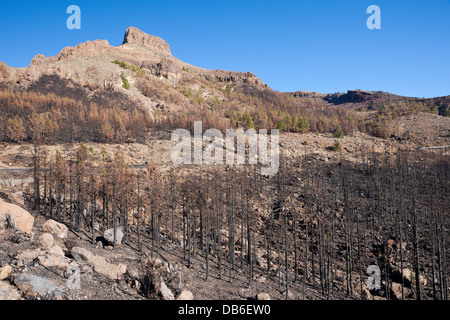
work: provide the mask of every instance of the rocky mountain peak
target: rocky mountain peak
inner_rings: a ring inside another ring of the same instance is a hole
[[[164,40],[160,38],[146,33],[135,27],[129,27],[126,31],[123,44],[130,43],[136,43],[171,55],[170,47]]]

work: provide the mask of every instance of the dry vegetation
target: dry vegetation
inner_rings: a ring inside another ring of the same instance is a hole
[[[395,299],[448,299],[448,236],[449,178],[448,157],[424,153],[419,155],[406,152],[394,154],[357,153],[355,162],[341,161],[326,164],[318,163],[307,153],[300,157],[290,159],[283,157],[278,175],[271,177],[260,176],[258,166],[247,166],[234,168],[218,167],[200,171],[186,171],[182,168],[163,171],[154,164],[143,170],[130,168],[119,150],[113,155],[104,152],[102,164],[91,167],[89,149],[81,144],[72,159],[63,159],[59,153],[45,155],[39,146],[35,158],[33,207],[46,216],[63,222],[76,231],[84,230],[92,236],[92,244],[96,242],[95,226],[99,225],[101,230],[122,227],[125,233],[125,242],[135,242],[137,252],[148,250],[157,256],[167,244],[177,244],[185,268],[193,268],[193,261],[202,263],[205,269],[203,282],[227,279],[231,282],[238,277],[244,277],[249,284],[263,276],[274,278],[278,283],[278,290],[288,298],[291,290],[307,295],[305,290],[316,290],[322,298]],[[365,285],[367,265],[377,265],[382,270],[382,289],[368,292]],[[151,240],[145,244],[143,236]]]
[[[191,129],[194,121],[203,120],[203,129],[216,128],[222,130],[239,127],[260,129],[277,128],[283,132],[304,133],[333,133],[339,127],[345,135],[356,131],[379,137],[388,137],[388,122],[403,116],[423,112],[448,115],[447,97],[432,99],[416,99],[396,96],[383,93],[361,94],[366,101],[358,102],[360,91],[356,91],[356,97],[347,95],[329,95],[319,98],[281,93],[259,84],[249,83],[242,73],[243,80],[221,77],[219,71],[212,71],[208,73],[183,67],[176,76],[169,73],[160,74],[159,69],[152,64],[146,69],[123,60],[115,60],[109,63],[120,66],[120,89],[95,89],[52,75],[45,75],[27,87],[3,84],[0,94],[0,140],[10,142],[32,141],[32,133],[37,122],[43,122],[48,136],[47,143],[70,142],[105,142],[109,143],[144,142],[149,130],[172,130],[178,128]],[[154,110],[144,108],[122,91],[132,91],[131,95],[141,95],[155,106]],[[341,102],[356,99],[354,104]],[[174,64],[167,61],[169,69]],[[129,76],[133,75],[132,85]]]
[[[305,299],[448,299],[449,223],[449,155],[413,150],[418,146],[444,146],[449,144],[449,98],[420,99],[357,91],[345,94],[281,93],[271,89],[252,74],[201,69],[184,63],[154,48],[127,44],[116,48],[97,44],[85,52],[79,48],[69,57],[52,57],[23,71],[34,76],[28,80],[26,75],[0,83],[0,140],[2,169],[9,170],[12,163],[30,165],[32,178],[31,188],[23,190],[35,214],[63,222],[76,234],[84,234],[94,246],[98,236],[110,228],[123,228],[128,251],[140,256],[147,252],[161,257],[170,251],[190,276],[197,289],[196,297],[221,298],[218,286],[228,282],[229,298],[237,298],[233,281],[271,289],[270,296],[290,298],[290,291]],[[169,159],[171,145],[167,137],[172,130],[182,128],[193,130],[193,121],[202,121],[203,131],[214,127],[223,131],[230,128],[281,129],[281,168],[276,176],[261,176],[258,166],[216,166],[190,167],[171,165]],[[378,265],[382,273],[382,289],[370,291],[365,286],[368,265]],[[123,145],[128,153],[123,152],[110,144]],[[23,180],[8,171],[10,180]]]
[[[0,139],[3,141],[19,143],[25,141],[32,141],[45,139],[45,143],[53,143],[82,141],[105,142],[116,142],[121,143],[133,141],[144,141],[149,128],[151,121],[147,113],[137,108],[132,109],[128,108],[124,109],[118,106],[102,107],[94,103],[86,105],[71,98],[61,97],[51,94],[43,94],[31,92],[10,92],[0,91],[0,118],[2,126],[0,130]]]

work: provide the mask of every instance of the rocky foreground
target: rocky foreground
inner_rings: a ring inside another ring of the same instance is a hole
[[[325,297],[309,285],[300,284],[291,288],[287,293],[279,287],[279,275],[265,274],[263,270],[267,268],[263,254],[258,251],[255,256],[259,274],[251,285],[245,280],[245,276],[237,272],[232,275],[225,272],[220,278],[212,276],[205,280],[205,262],[199,254],[192,258],[192,265],[189,269],[183,262],[179,243],[171,244],[170,240],[161,247],[158,254],[151,255],[150,239],[147,234],[142,235],[142,253],[138,250],[135,239],[124,240],[124,234],[121,228],[117,228],[114,240],[114,229],[101,231],[96,226],[97,242],[92,244],[91,233],[83,230],[76,232],[64,224],[37,213],[33,214],[15,204],[0,200],[0,300],[140,300],[144,299],[175,300],[241,299],[248,300],[293,299],[324,299]],[[409,268],[405,268],[391,285],[391,298],[402,300],[402,281],[405,299],[410,297],[413,275]],[[373,295],[365,287],[361,295],[358,291],[356,296],[371,300],[381,300],[386,299],[379,295]],[[21,193],[15,193],[8,197],[18,203],[26,203]],[[386,244],[393,255],[399,245],[393,240],[389,240]],[[335,299],[353,299],[335,291]],[[422,286],[427,286],[427,278],[421,275],[420,280]]]
[[[99,237],[99,242],[94,245],[90,244],[63,224],[40,216],[35,217],[17,205],[0,200],[0,237],[0,300],[48,299],[142,299],[149,296],[148,287],[157,288],[153,293],[155,297],[166,300],[183,299],[193,300],[193,294],[186,290],[179,290],[174,294],[165,283],[162,277],[177,276],[177,266],[157,259],[143,257],[139,260],[133,257],[125,258],[119,252],[128,251],[121,247],[123,232],[118,228],[116,235],[117,252],[113,252],[112,240],[113,230],[106,230],[103,237]],[[147,270],[139,270],[138,265],[144,265]],[[147,283],[142,283],[144,278],[148,279]]]
[[[151,299],[166,300],[194,300],[194,294],[186,288],[190,286],[203,289],[196,298],[203,299],[224,298],[269,300],[270,296],[266,293],[247,287],[243,288],[238,284],[231,290],[225,285],[221,297],[221,290],[215,281],[206,283],[198,278],[195,265],[192,271],[187,271],[178,263],[169,261],[161,255],[152,258],[148,253],[139,253],[133,246],[122,243],[124,235],[120,227],[116,232],[116,250],[113,245],[114,237],[113,229],[105,230],[102,236],[97,237],[98,242],[94,244],[89,240],[89,236],[82,231],[78,232],[69,229],[66,225],[39,214],[34,215],[15,204],[0,200],[0,300],[131,300]],[[19,193],[8,197],[19,203],[24,203],[23,195]],[[216,293],[207,292],[212,288],[216,289]],[[260,279],[260,284],[266,279]]]

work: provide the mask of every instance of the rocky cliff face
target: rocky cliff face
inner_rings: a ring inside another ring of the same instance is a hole
[[[160,62],[148,61],[142,61],[141,67],[147,69],[150,73],[159,77],[173,78],[178,76],[182,72],[182,68],[174,61],[168,58],[162,58]]]
[[[293,92],[288,92],[287,94],[297,98],[323,98],[327,95],[326,94],[310,91],[297,91]]]
[[[126,31],[124,38],[123,44],[132,43],[136,43],[158,51],[160,51],[171,55],[170,46],[162,39],[158,37],[151,35],[145,33],[137,28],[133,27],[129,27]]]
[[[209,80],[215,80],[221,82],[227,82],[239,84],[252,84],[260,86],[265,84],[256,76],[250,72],[244,72],[246,73],[241,72],[229,71],[219,70],[215,70],[210,74],[205,74],[205,78]]]

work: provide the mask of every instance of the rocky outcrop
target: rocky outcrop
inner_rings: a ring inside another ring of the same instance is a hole
[[[352,103],[358,103],[367,101],[375,98],[376,96],[377,95],[372,92],[360,90],[356,89],[358,90],[348,90],[348,92],[344,94],[343,93],[339,93],[329,94],[324,97],[324,99],[328,102],[335,104]]]
[[[54,245],[54,246],[50,248],[48,252],[52,254],[56,254],[62,256],[64,256],[65,255],[63,249],[58,245]]]
[[[85,263],[89,265],[93,268],[95,272],[108,277],[114,280],[121,279],[127,271],[127,266],[123,264],[113,264],[108,262],[104,257],[92,254],[91,252],[83,248],[77,247],[72,247],[72,255],[78,263]]]
[[[62,224],[50,219],[45,224],[44,222],[43,229],[44,231],[49,232],[55,236],[60,238],[61,239],[66,239],[68,235],[68,229],[66,225]]]
[[[238,84],[251,84],[259,86],[264,86],[264,84],[261,79],[260,79],[251,72],[244,72],[246,73],[231,71],[215,70],[210,73],[203,76],[208,80],[223,82],[228,82]]]
[[[0,200],[0,224],[2,228],[10,227],[14,227],[16,229],[31,234],[34,222],[34,217],[27,211],[14,204],[8,203],[4,201]]]
[[[182,73],[182,69],[178,64],[168,58],[162,58],[160,62],[158,63],[154,63],[150,61],[143,61],[140,67],[150,70],[151,73],[157,76],[162,77],[160,76],[167,78],[175,77]]]
[[[17,266],[19,266],[19,267],[29,263],[36,259],[41,253],[45,252],[38,248],[39,249],[29,249],[19,252],[16,257],[17,261]]]
[[[89,58],[101,55],[101,52],[106,49],[111,48],[107,40],[97,40],[93,41],[89,41],[80,44],[74,47],[67,47],[62,50],[57,56],[57,61],[63,60],[67,60],[73,57],[78,57]]]
[[[127,266],[123,264],[114,264],[107,262],[105,258],[100,256],[94,256],[94,258],[90,261],[94,268],[94,271],[100,274],[108,277],[114,280],[116,280],[121,279],[126,272],[127,268]]]
[[[129,27],[126,31],[124,38],[123,44],[132,43],[136,43],[158,51],[164,52],[165,53],[171,55],[170,47],[164,40],[160,38],[146,33],[134,27]]]
[[[74,259],[79,263],[81,263],[89,261],[93,259],[94,257],[94,256],[91,252],[86,249],[79,247],[73,247],[71,251],[71,253]]]
[[[110,244],[113,245],[114,243],[114,228],[113,228],[106,230],[103,235],[104,239]],[[115,235],[115,239],[116,245],[120,245],[122,242],[124,235],[124,231],[123,233],[122,227],[117,227],[116,230]]]
[[[66,270],[69,266],[69,259],[65,257],[59,253],[54,253],[48,252],[38,257],[38,263],[47,268],[58,268]]]
[[[323,98],[327,95],[316,92],[310,91],[296,91],[294,92],[287,92],[287,94],[292,96],[296,98]]]
[[[39,65],[45,62],[46,58],[45,56],[41,54],[37,54],[32,60],[30,65]]]
[[[54,244],[54,240],[53,236],[49,233],[43,233],[38,239],[39,243],[43,248],[48,249],[52,248]]]

